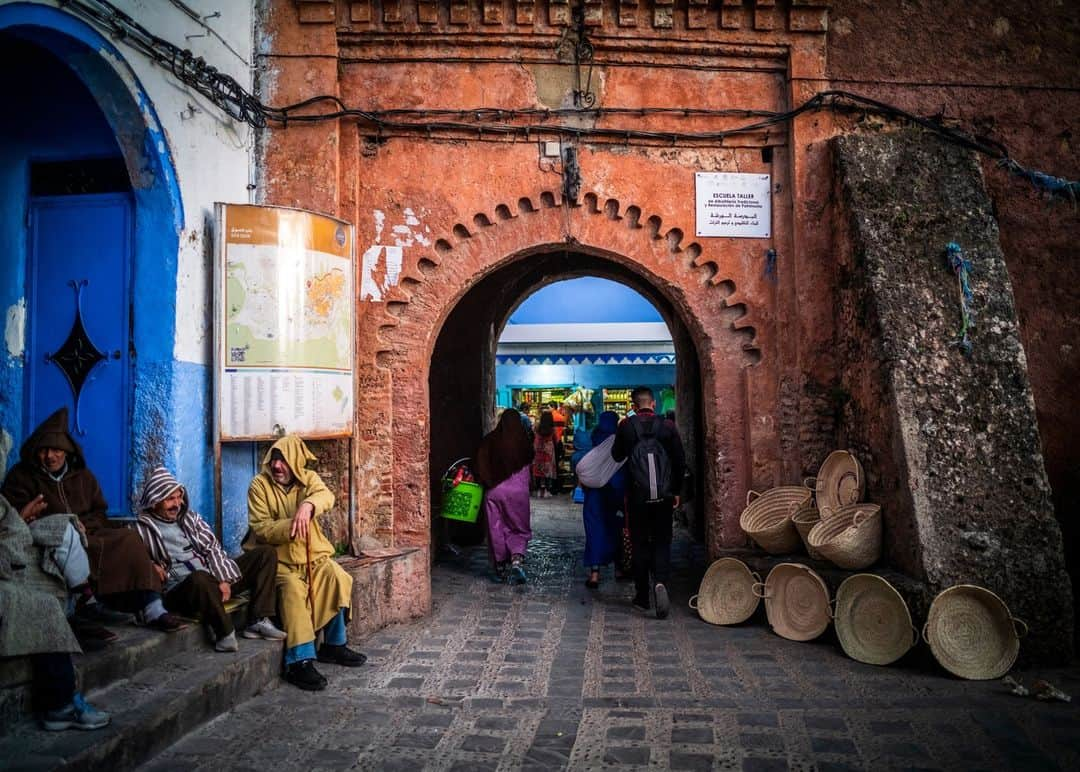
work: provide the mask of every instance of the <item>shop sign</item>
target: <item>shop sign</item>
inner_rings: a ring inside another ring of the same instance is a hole
[[[766,238],[771,237],[771,177],[767,174],[708,172],[697,172],[695,176],[696,198],[696,233],[698,237]]]

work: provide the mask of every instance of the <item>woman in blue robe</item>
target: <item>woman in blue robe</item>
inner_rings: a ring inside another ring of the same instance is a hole
[[[624,470],[620,468],[605,486],[598,488],[584,487],[583,519],[586,539],[583,561],[588,574],[585,584],[591,590],[599,586],[601,568],[615,560],[620,542],[623,521],[619,514],[624,508],[625,483]],[[594,448],[616,432],[619,420],[616,412],[606,411],[599,416],[599,420],[591,435],[591,440]]]

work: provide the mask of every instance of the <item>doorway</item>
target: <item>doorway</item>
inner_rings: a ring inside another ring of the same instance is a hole
[[[560,283],[587,277],[593,281],[606,279],[642,301],[666,330],[671,355],[668,371],[650,370],[649,375],[627,368],[618,376],[638,386],[636,379],[660,378],[653,386],[670,379],[670,400],[677,406],[676,417],[693,480],[701,481],[702,391],[697,351],[681,317],[647,281],[623,265],[596,255],[561,250],[527,256],[497,269],[478,282],[457,303],[445,321],[435,343],[429,371],[431,499],[433,503],[432,544],[434,553],[448,544],[469,545],[481,543],[484,527],[445,522],[438,515],[443,473],[455,460],[474,454],[484,434],[492,428],[502,408],[511,406],[515,393],[520,397],[521,389],[499,380],[514,352],[504,343],[501,355],[499,343],[519,308],[524,319],[533,319],[529,299],[559,292]],[[697,483],[684,516],[693,533],[700,537],[705,530],[701,512],[707,511]],[[611,398],[617,399],[617,392],[631,387],[614,380],[610,384],[597,382],[593,395],[593,417],[604,409],[603,388],[609,385]],[[576,368],[572,380],[587,380],[580,363],[562,369],[551,360],[545,375],[555,378],[571,377],[570,370]],[[562,512],[549,525],[564,536],[571,518]],[[590,429],[588,414],[583,411],[574,418],[584,432]],[[552,503],[569,503],[573,486],[565,483],[562,495]],[[615,370],[589,373],[588,378],[613,378]],[[535,529],[545,528],[542,515]],[[540,378],[540,368],[528,377]],[[543,388],[524,391],[543,393]]]
[[[0,402],[0,465],[5,473],[17,456],[19,446],[42,418],[66,405],[70,425],[106,495],[110,515],[131,515],[134,478],[142,467],[162,462],[184,473],[171,454],[173,388],[178,244],[184,221],[176,174],[153,104],[121,53],[89,26],[65,12],[41,4],[0,4],[0,65],[28,76],[12,80],[8,93],[9,112],[18,118],[0,124],[0,242],[9,247],[0,257],[0,268],[9,279],[0,289],[0,308],[5,309],[5,341],[12,365],[0,371],[0,389],[8,398]]]

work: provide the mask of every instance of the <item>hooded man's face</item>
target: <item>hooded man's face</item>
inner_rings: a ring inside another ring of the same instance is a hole
[[[163,500],[154,505],[154,515],[161,520],[168,522],[174,522],[179,517],[183,503],[184,492],[182,487],[179,487]]]
[[[66,462],[66,453],[63,449],[45,447],[37,449],[37,458],[42,467],[54,475],[61,470]]]
[[[294,476],[292,471],[287,463],[281,458],[273,457],[269,463],[270,474],[273,480],[281,486],[288,486],[293,482]]]

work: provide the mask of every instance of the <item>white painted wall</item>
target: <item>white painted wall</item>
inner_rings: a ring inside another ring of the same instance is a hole
[[[175,359],[187,362],[212,365],[212,232],[209,228],[214,202],[247,203],[252,154],[253,130],[231,119],[191,89],[181,84],[166,70],[119,40],[111,41],[124,56],[156,108],[158,119],[166,134],[177,173],[185,214],[184,230],[180,233],[177,278]],[[255,3],[246,0],[110,0],[116,6],[152,33],[181,48],[188,48],[251,91],[252,35]],[[184,12],[179,6],[185,6],[201,16],[217,37]],[[63,8],[59,2],[44,2],[53,7]]]

